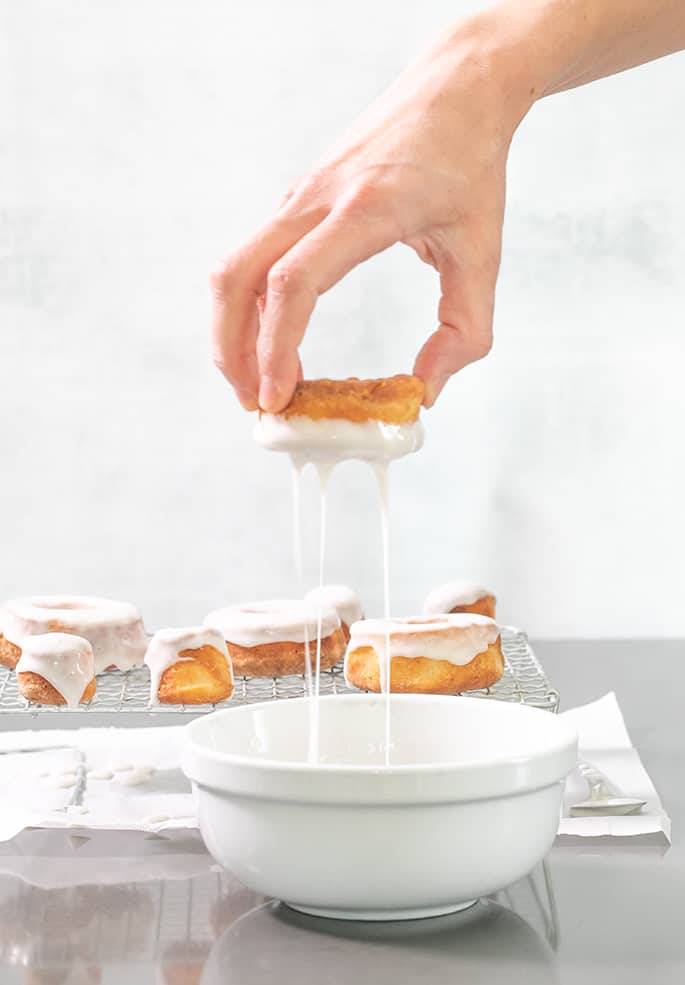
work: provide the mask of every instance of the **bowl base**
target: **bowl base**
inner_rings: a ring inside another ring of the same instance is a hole
[[[438,907],[430,907],[407,909],[398,909],[376,910],[321,908],[307,906],[286,902],[288,907],[301,913],[312,916],[332,919],[354,921],[398,921],[422,919],[438,917],[462,911],[475,905],[476,899]]]

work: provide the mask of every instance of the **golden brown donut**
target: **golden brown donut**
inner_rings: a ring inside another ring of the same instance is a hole
[[[246,647],[227,641],[228,647],[236,674],[247,677],[277,677],[304,674],[306,667],[305,644],[300,642],[286,641],[264,644],[257,647]],[[332,667],[343,657],[345,650],[345,639],[341,627],[322,639],[321,644],[320,666],[323,671]],[[312,670],[314,669],[316,657],[316,637],[309,645]]]
[[[206,627],[164,628],[153,635],[144,659],[151,676],[151,701],[174,704],[211,704],[230,698],[235,688],[230,657],[221,633],[216,630]]]
[[[496,683],[503,676],[504,664],[499,629],[492,619],[478,614],[461,613],[435,617],[422,617],[390,621],[390,690],[394,693],[417,693],[456,694],[466,691],[483,689]],[[384,620],[366,620],[353,625],[345,659],[345,677],[348,684],[361,689],[377,692],[382,690],[379,657],[384,660],[386,643]]]
[[[20,694],[28,701],[48,705],[63,705],[67,704],[65,697],[51,684],[40,675],[33,672],[17,672],[17,687]],[[94,677],[87,685],[80,699],[80,703],[89,703],[96,694],[96,682]]]
[[[21,647],[7,640],[0,632],[0,665],[12,669],[16,667],[21,655]]]
[[[458,605],[449,610],[452,613],[471,613],[480,614],[491,618],[495,618],[495,612],[496,600],[494,595],[486,595],[470,604]]]
[[[28,701],[50,705],[67,705],[73,708],[82,703],[91,701],[96,691],[93,650],[88,640],[71,634],[59,633],[48,633],[24,637],[22,644],[22,653],[16,668],[18,692]]]
[[[345,647],[350,639],[350,626],[355,622],[364,618],[362,603],[358,595],[350,586],[342,584],[324,584],[306,593],[303,600],[316,606],[321,605],[330,606],[336,610],[340,619]]]
[[[88,596],[61,595],[18,598],[5,601],[0,607],[0,627],[5,639],[21,650],[23,637],[56,633],[66,633],[87,639],[92,646],[96,674],[113,666],[123,671],[141,665],[147,644],[147,638],[140,613],[136,607],[128,603]],[[4,662],[14,659],[14,653],[3,647]]]
[[[320,669],[329,669],[341,659],[345,651],[345,641],[338,613],[331,607],[318,607],[300,600],[274,600],[231,606],[212,612],[205,618],[205,625],[218,629],[224,636],[236,675],[250,677],[275,677],[305,674],[308,647],[311,669],[315,669],[319,620],[321,631]]]
[[[496,597],[490,590],[474,582],[462,580],[450,582],[437,587],[430,592],[424,603],[424,614],[431,615],[453,613],[471,613],[480,614],[494,619],[496,610]]]
[[[286,418],[293,416],[304,416],[314,420],[327,419],[345,419],[356,422],[375,420],[393,424],[411,423],[417,421],[424,393],[423,380],[411,375],[398,375],[387,378],[364,380],[350,378],[343,380],[322,379],[298,382],[294,395],[282,414]]]
[[[167,669],[162,676],[158,692],[158,700],[163,703],[184,704],[198,704],[213,703],[230,698],[235,687],[226,657],[215,647],[203,646],[198,649],[180,651],[181,662],[176,663]]]

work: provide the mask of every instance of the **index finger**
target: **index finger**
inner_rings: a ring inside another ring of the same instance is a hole
[[[276,413],[282,410],[291,398],[297,382],[298,349],[318,298],[357,265],[393,244],[397,238],[393,230],[377,219],[351,217],[342,210],[333,212],[278,260],[268,273],[265,303],[258,336],[257,353],[260,377],[259,404],[266,411]]]
[[[212,353],[215,364],[233,386],[243,406],[250,411],[256,409],[259,382],[256,349],[259,320],[256,301],[266,288],[266,275],[269,267],[319,220],[313,215],[279,215],[256,233],[250,240],[226,259],[212,275],[211,282],[213,295],[212,332]]]

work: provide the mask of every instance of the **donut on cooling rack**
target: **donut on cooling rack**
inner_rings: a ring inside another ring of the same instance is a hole
[[[379,660],[384,660],[389,630],[390,656],[390,690],[395,693],[422,693],[453,694],[485,688],[496,683],[503,675],[504,665],[499,628],[493,619],[477,614],[461,613],[388,620],[374,619],[361,621],[353,624],[345,658],[345,678],[348,685],[378,693],[381,689]]]
[[[298,383],[291,401],[281,413],[275,415],[262,412],[255,430],[255,440],[269,449],[289,453],[298,466],[312,460],[335,461],[351,458],[373,461],[394,459],[419,449],[423,441],[423,431],[419,416],[424,390],[423,382],[415,376],[400,375],[383,379],[311,380]]]
[[[425,600],[423,610],[426,615],[434,615],[450,613],[475,613],[495,619],[496,598],[492,591],[474,582],[459,579],[437,587],[430,592]]]
[[[66,705],[70,708],[77,707],[79,703],[89,703],[96,691],[93,651],[88,640],[74,635],[62,633],[49,633],[25,637],[22,641],[22,653],[16,667],[18,691],[27,701],[49,705]]]
[[[331,607],[337,611],[340,621],[345,643],[349,640],[350,634],[349,628],[355,622],[364,618],[361,601],[355,591],[347,585],[323,585],[312,590],[305,595],[304,600],[316,606],[322,605]]]
[[[41,596],[5,601],[0,608],[0,663],[13,668],[21,656],[23,639],[28,636],[59,632],[79,636],[89,641],[92,647],[96,675],[109,667],[125,670],[142,665],[148,639],[138,609],[132,604],[94,597],[65,595],[61,596]]]
[[[313,672],[316,664],[317,638],[320,623],[320,668],[327,669],[334,666],[345,652],[345,641],[339,616],[335,609],[299,600],[271,600],[230,606],[210,613],[205,620],[205,625],[215,628],[222,633],[230,654],[235,674],[248,677],[276,677],[305,674],[308,654]]]
[[[145,663],[151,672],[151,703],[190,704],[208,704],[227,699],[232,695],[234,687],[231,659],[221,632],[210,627],[166,628],[155,633],[150,642],[145,658]]]

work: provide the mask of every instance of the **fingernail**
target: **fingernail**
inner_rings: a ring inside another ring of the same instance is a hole
[[[259,404],[262,409],[268,412],[275,413],[282,409],[283,404],[282,391],[276,382],[271,377],[263,376],[260,381],[259,398]]]
[[[423,406],[427,409],[431,408],[435,402],[439,394],[443,384],[439,384],[435,382],[426,382],[424,388]]]

